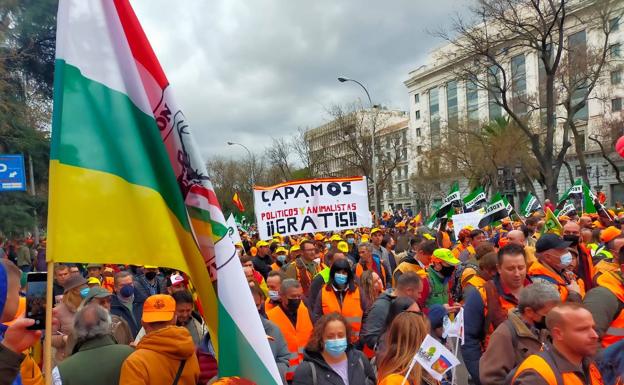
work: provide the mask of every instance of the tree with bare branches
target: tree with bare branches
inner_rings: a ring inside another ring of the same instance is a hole
[[[472,13],[479,24],[475,25],[460,18],[456,18],[452,33],[442,32],[436,33],[451,43],[453,50],[447,59],[458,63],[454,70],[457,77],[487,91],[490,112],[501,108],[527,139],[530,151],[537,162],[538,180],[551,200],[557,200],[557,180],[568,150],[572,145],[570,136],[578,138],[577,119],[579,114],[587,105],[588,100],[599,80],[608,57],[610,26],[609,21],[613,16],[613,0],[589,1],[551,0],[547,1],[524,0],[478,0],[477,5],[472,8]],[[513,62],[513,58],[528,53],[536,55],[539,63],[539,90],[531,91],[526,89],[526,81],[516,74],[523,68]],[[575,44],[568,36],[569,28],[581,25],[600,36],[600,43],[591,45]]]

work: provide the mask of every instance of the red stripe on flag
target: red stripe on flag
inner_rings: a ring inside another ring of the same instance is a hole
[[[199,185],[193,185],[189,191],[188,193],[191,194],[195,194],[200,195],[207,199],[209,203],[210,204],[214,206],[219,208],[220,211],[222,209],[221,208],[218,202],[218,200],[215,193],[211,190],[206,188]]]
[[[128,0],[113,0],[116,9],[134,58],[137,61],[147,69],[163,90],[169,84],[165,74],[143,30],[141,25]]]

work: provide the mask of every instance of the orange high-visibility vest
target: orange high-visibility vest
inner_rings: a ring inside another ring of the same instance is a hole
[[[624,308],[611,323],[602,338],[602,346],[605,348],[623,339],[624,339]],[[598,285],[607,289],[614,294],[621,303],[624,303],[624,281],[615,273],[611,272],[607,272],[600,275],[597,280]]]
[[[479,286],[480,287],[475,286],[481,297],[483,302],[484,310],[483,318],[486,319],[488,315],[488,301],[487,294],[486,285],[489,281],[484,281],[483,285]],[[501,296],[497,291],[498,301],[503,312],[508,314],[510,310],[516,308],[517,304],[509,301],[503,296]],[[484,339],[482,343],[482,351],[485,351],[488,345],[490,337],[494,331],[496,327],[493,323],[491,323],[485,333]]]
[[[427,279],[427,274],[426,270],[421,267],[417,262],[416,264],[409,262],[401,262],[394,271],[393,276],[393,287],[396,287],[397,282],[396,282],[394,274],[399,270],[402,274],[408,272],[413,272],[417,274],[422,280]]]
[[[573,372],[562,372],[556,373],[549,362],[552,360],[543,358],[548,352],[540,352],[540,353],[528,356],[519,366],[512,380],[511,385],[515,384],[516,378],[523,372],[527,370],[533,370],[538,374],[550,385],[584,385],[584,382]],[[593,361],[589,366],[589,373],[590,385],[602,385],[604,384],[600,373]],[[560,381],[557,380],[559,376]]]
[[[385,289],[386,283],[386,271],[383,265],[380,262],[381,278]],[[365,271],[360,263],[357,263],[356,267],[355,274],[357,278],[360,278],[363,272]]]
[[[286,379],[292,381],[296,368],[303,360],[303,351],[312,333],[313,327],[307,307],[301,302],[297,312],[297,323],[295,327],[279,305],[266,313],[267,317],[278,326],[285,338],[290,354],[289,361],[290,365],[286,374]]]
[[[569,294],[566,281],[560,275],[549,269],[538,261],[535,261],[529,268],[527,275],[534,278],[545,280],[554,285],[556,285],[561,297],[561,301],[565,302]]]
[[[358,288],[356,287],[354,291],[347,290],[341,307],[335,293],[331,288],[326,287],[321,290],[321,298],[322,310],[324,315],[335,312],[340,314],[346,319],[350,326],[353,333],[352,338],[352,342],[356,342],[359,338],[359,333],[361,329],[361,325],[363,313],[361,306],[360,293]]]
[[[479,288],[483,287],[487,281],[479,275],[475,275],[471,277],[465,282],[465,285],[462,281],[462,288],[465,289],[465,287],[469,284],[478,289]]]
[[[275,308],[276,307],[278,307],[278,305],[272,303],[270,298],[267,298],[265,302],[265,313]]]

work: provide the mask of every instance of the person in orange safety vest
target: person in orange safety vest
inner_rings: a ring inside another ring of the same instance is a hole
[[[552,346],[536,354],[531,355],[522,362],[513,375],[511,385],[602,385],[603,381],[600,373],[596,365],[590,358],[596,354],[599,345],[598,340],[598,335],[594,329],[594,321],[590,312],[577,303],[563,303],[553,308],[546,316],[546,323],[551,335],[553,342]]]
[[[315,303],[313,314],[313,319],[316,320],[322,316],[334,312],[340,313],[346,319],[350,326],[352,331],[352,343],[356,342],[359,338],[359,334],[361,327],[364,305],[359,289],[355,283],[354,279],[354,275],[349,263],[346,259],[335,261],[330,269],[330,277],[328,282],[323,288]]]
[[[565,269],[572,263],[573,257],[568,248],[572,242],[565,241],[559,236],[555,234],[547,233],[542,235],[536,244],[536,251],[538,260],[531,265],[528,270],[528,276],[534,281],[539,279],[556,286],[560,294],[562,302],[581,302],[582,298],[580,288],[573,273]]]
[[[267,312],[268,319],[275,323],[285,337],[290,355],[289,361],[290,365],[286,374],[286,380],[292,381],[296,368],[303,361],[303,351],[311,335],[313,328],[309,312],[302,300],[303,294],[303,290],[300,283],[293,279],[285,279],[282,283],[280,289],[280,304]]]

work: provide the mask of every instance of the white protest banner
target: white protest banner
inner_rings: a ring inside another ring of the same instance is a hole
[[[459,365],[460,363],[456,356],[455,356],[443,345],[434,338],[429,335],[427,335],[416,354],[416,361],[436,380],[441,381],[445,373],[449,370]]]
[[[457,314],[450,314],[445,316],[443,320],[443,338],[454,337],[462,339],[462,346],[464,339],[464,310],[462,307]]]
[[[364,176],[341,178],[328,178],[298,181],[292,181],[269,187],[254,186],[254,206],[259,235],[262,240],[270,239],[275,232],[284,235],[330,231],[338,231],[362,227],[372,227],[372,221],[368,206],[367,180]]]
[[[226,224],[228,228],[228,234],[232,240],[234,244],[241,242],[242,242],[234,216],[231,213],[226,222]]]
[[[456,238],[459,238],[459,233],[463,228],[467,226],[471,226],[476,229],[478,229],[479,221],[483,218],[484,214],[484,210],[482,209],[477,210],[477,211],[460,214],[453,215],[452,218],[453,223],[453,227]]]

